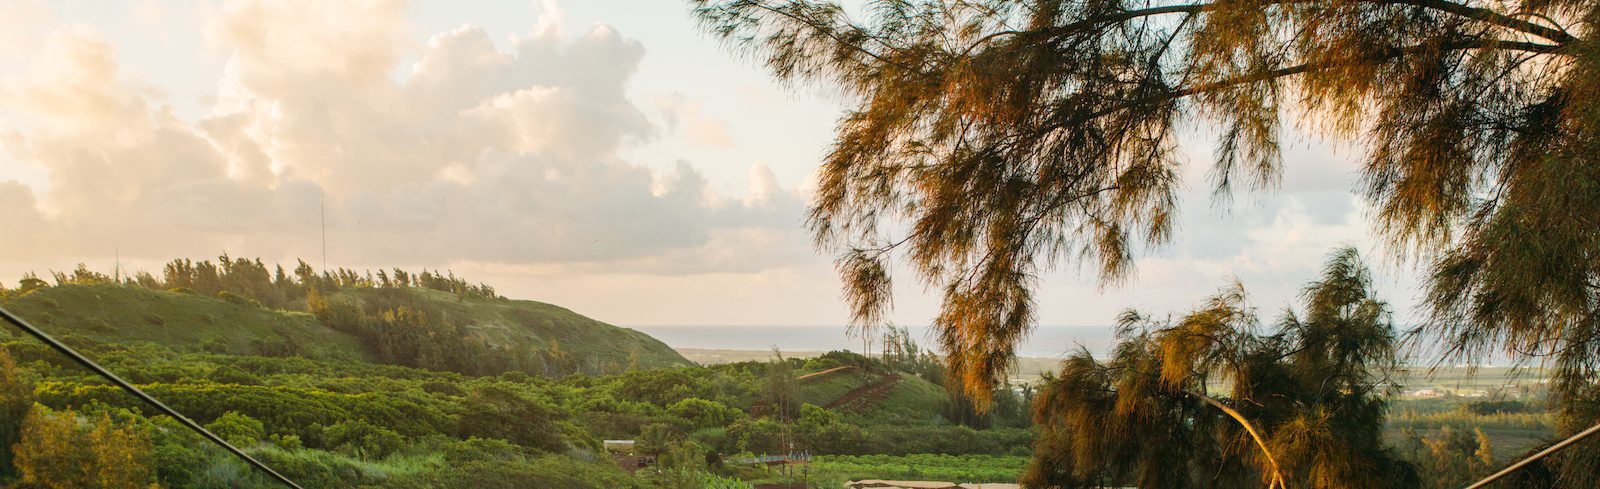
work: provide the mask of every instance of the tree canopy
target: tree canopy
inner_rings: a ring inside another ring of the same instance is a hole
[[[892,259],[905,259],[921,282],[943,288],[942,312],[934,321],[953,370],[980,397],[1013,362],[1015,345],[1033,324],[1037,274],[1062,264],[1090,267],[1108,285],[1129,278],[1137,250],[1172,240],[1180,162],[1174,140],[1186,129],[1213,127],[1217,138],[1210,183],[1221,198],[1239,188],[1270,189],[1282,171],[1280,127],[1291,121],[1313,134],[1356,142],[1366,149],[1360,190],[1375,210],[1374,228],[1397,254],[1433,266],[1428,288],[1433,332],[1445,335],[1451,351],[1469,357],[1501,349],[1557,355],[1571,368],[1589,372],[1600,357],[1600,317],[1593,306],[1600,291],[1600,50],[1592,40],[1600,23],[1600,3],[1593,0],[1310,0],[1213,0],[1190,3],[1153,0],[866,0],[857,15],[833,2],[810,0],[690,0],[706,30],[759,61],[782,81],[836,87],[853,105],[839,123],[836,139],[823,164],[808,223],[818,246],[836,254],[857,327],[878,325],[891,305]]]
[[[1321,278],[1304,289],[1301,310],[1285,309],[1271,332],[1265,331],[1237,282],[1207,300],[1202,307],[1175,319],[1155,318],[1130,310],[1119,319],[1119,344],[1109,362],[1098,362],[1085,351],[1065,361],[1058,377],[1047,379],[1034,409],[1040,430],[1033,463],[1022,480],[1031,487],[1094,487],[1130,485],[1149,488],[1180,487],[1248,487],[1257,479],[1270,487],[1341,488],[1418,487],[1418,471],[1385,445],[1382,438],[1389,390],[1395,386],[1397,337],[1387,305],[1372,292],[1369,274],[1353,249],[1340,249],[1330,259]]]

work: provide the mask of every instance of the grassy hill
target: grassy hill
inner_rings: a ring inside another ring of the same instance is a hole
[[[901,373],[892,375],[879,372],[864,372],[859,369],[852,369],[800,384],[796,396],[800,402],[834,408],[849,417],[866,421],[904,425],[948,424],[940,415],[946,395],[942,388],[918,377]],[[859,399],[849,399],[854,393]]]
[[[56,336],[77,335],[112,343],[151,342],[179,350],[251,355],[292,356],[378,362],[373,343],[331,326],[309,313],[271,309],[249,300],[223,293],[223,298],[115,284],[65,284],[35,290],[7,300],[4,306]],[[329,295],[337,300],[362,303],[382,294],[407,296],[408,301],[444,313],[440,320],[450,323],[472,339],[505,351],[543,352],[555,344],[573,358],[599,365],[636,365],[641,369],[691,364],[662,342],[634,330],[613,326],[556,306],[537,302],[465,296],[421,288],[382,289],[347,287]]]
[[[577,360],[627,363],[635,359],[638,368],[655,368],[693,365],[665,343],[638,331],[612,325],[589,318],[565,308],[545,303],[526,300],[492,299],[468,295],[460,295],[424,288],[394,289],[427,304],[454,322],[464,325],[468,334],[482,339],[489,345],[507,349],[549,351],[553,345]],[[383,289],[363,288],[346,288],[332,295],[333,299],[369,302],[388,292]]]
[[[309,358],[369,360],[371,356],[355,337],[328,328],[308,313],[275,310],[186,293],[151,290],[146,288],[104,284],[75,285],[71,284],[39,289],[5,302],[5,307],[55,336],[78,335],[110,343],[150,342],[180,350],[235,354],[271,355],[284,345],[298,343],[302,348],[301,355]]]

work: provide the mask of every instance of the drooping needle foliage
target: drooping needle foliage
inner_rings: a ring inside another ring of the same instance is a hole
[[[1304,289],[1300,310],[1285,310],[1272,330],[1266,332],[1238,283],[1224,288],[1198,309],[1175,319],[1157,319],[1129,310],[1120,319],[1117,348],[1110,359],[1101,363],[1085,351],[1065,360],[1058,375],[1047,379],[1034,410],[1039,431],[1034,460],[1022,481],[1030,487],[1094,487],[1131,485],[1146,488],[1285,486],[1316,489],[1418,487],[1417,471],[1382,441],[1387,396],[1395,385],[1397,339],[1388,308],[1372,291],[1369,274],[1353,249],[1340,249],[1330,258],[1321,278]]]
[[[921,282],[943,288],[942,312],[934,321],[953,370],[979,399],[1013,362],[1016,344],[1033,324],[1037,274],[1058,265],[1088,266],[1109,284],[1129,277],[1137,249],[1171,240],[1181,164],[1174,142],[1183,128],[1211,127],[1217,136],[1211,184],[1221,197],[1238,187],[1269,188],[1280,174],[1280,125],[1293,121],[1311,135],[1356,141],[1366,148],[1361,190],[1375,210],[1374,226],[1398,254],[1437,264],[1428,287],[1434,327],[1457,353],[1473,357],[1498,349],[1557,355],[1574,380],[1593,374],[1600,352],[1600,113],[1600,0],[865,0],[859,11],[816,0],[690,0],[706,30],[762,63],[781,80],[837,88],[852,105],[823,164],[809,225],[819,246],[836,254],[857,327],[879,325],[890,305],[891,259],[903,259]]]

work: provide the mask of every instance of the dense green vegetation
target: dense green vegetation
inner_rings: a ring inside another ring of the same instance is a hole
[[[914,420],[899,417],[902,412],[939,412],[946,398],[922,395],[935,388],[916,378],[907,389],[916,395],[889,394],[890,399],[918,399],[924,403],[841,413],[803,403],[796,418],[750,416],[751,409],[765,394],[765,376],[773,364],[755,363],[629,371],[617,374],[538,377],[515,372],[494,376],[476,376],[339,359],[308,359],[177,351],[155,344],[113,345],[82,337],[68,337],[69,343],[178,409],[311,487],[335,486],[410,487],[421,485],[495,484],[533,475],[560,480],[561,473],[595,487],[627,487],[652,481],[626,476],[599,447],[601,438],[639,439],[648,454],[692,450],[695,469],[706,470],[704,454],[786,453],[789,444],[814,454],[925,453],[970,454],[1022,454],[1032,438],[1024,429],[973,430],[937,417]],[[151,447],[136,454],[157,481],[168,487],[195,487],[218,483],[242,488],[270,484],[161,416],[149,417],[146,406],[34,342],[13,337],[3,345],[34,385],[25,394],[42,408],[109,423],[142,437]],[[784,366],[802,372],[825,370],[841,357],[869,367],[876,362],[840,352],[826,359],[786,360]],[[884,374],[880,371],[844,377],[862,383]]]
[[[0,303],[57,334],[61,339],[307,487],[750,487],[752,483],[806,480],[814,487],[836,487],[845,480],[868,478],[1004,482],[1022,474],[1036,438],[1029,412],[1034,386],[997,387],[986,412],[957,390],[945,389],[945,365],[897,329],[887,331],[874,358],[847,352],[696,367],[651,348],[659,344],[638,333],[594,322],[558,307],[490,296],[485,288],[422,287],[407,274],[408,287],[346,273],[290,281],[276,291],[307,304],[272,307],[278,295],[237,285],[203,296],[207,280],[189,280],[181,288],[147,277],[119,281],[83,269],[49,283],[30,277],[0,294]],[[0,442],[12,447],[0,479],[24,487],[274,487],[260,474],[42,345],[7,329],[0,333]],[[1391,411],[1384,442],[1412,464],[1429,487],[1443,487],[1487,470],[1498,457],[1538,442],[1553,430],[1542,400],[1520,391],[1484,397],[1400,400]],[[655,457],[656,464],[629,474],[600,445],[603,439],[635,439],[639,455]],[[809,470],[784,472],[739,462],[745,457],[797,453],[814,457]],[[70,469],[92,462],[101,471],[90,473]]]
[[[1032,439],[1022,410],[973,416],[963,400],[945,395],[937,359],[905,339],[893,355],[873,359],[837,351],[816,357],[694,367],[646,335],[599,323],[554,306],[495,297],[492,289],[430,274],[383,273],[371,278],[348,271],[320,275],[265,274],[265,266],[237,259],[231,269],[179,260],[159,279],[143,274],[121,280],[83,269],[54,276],[53,284],[28,276],[14,289],[0,290],[0,302],[221,436],[308,487],[696,487],[775,477],[726,460],[757,454],[866,455],[870,454],[1023,455]],[[0,401],[8,416],[0,435],[19,457],[0,476],[22,487],[272,487],[271,481],[57,353],[8,329],[0,335]],[[657,457],[658,464],[635,474],[625,473],[601,446],[602,439],[637,439],[641,454]],[[72,470],[85,460],[106,467],[101,475]],[[96,450],[113,439],[119,451]],[[795,378],[832,370],[804,382]]]

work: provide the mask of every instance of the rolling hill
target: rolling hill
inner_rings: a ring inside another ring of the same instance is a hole
[[[415,363],[378,354],[387,346],[307,312],[273,309],[235,295],[207,296],[181,290],[156,290],[137,286],[102,283],[55,285],[12,296],[3,306],[57,336],[81,336],[110,343],[151,342],[182,351],[336,359],[398,364]],[[657,368],[692,364],[665,344],[643,333],[607,324],[560,307],[539,302],[461,295],[415,287],[388,288],[346,287],[328,294],[329,300],[360,307],[384,300],[392,302],[399,298],[411,309],[431,312],[430,323],[445,325],[444,331],[456,338],[438,336],[438,331],[427,331],[419,343],[462,343],[481,346],[485,351],[514,352],[535,358],[555,350],[570,361],[575,368]],[[381,321],[376,313],[373,328],[399,330],[398,323]]]

